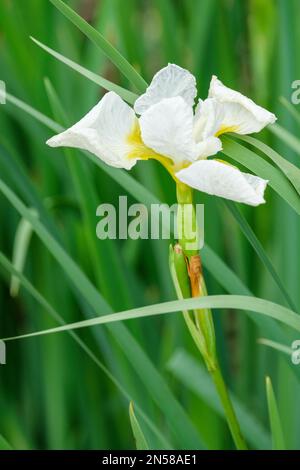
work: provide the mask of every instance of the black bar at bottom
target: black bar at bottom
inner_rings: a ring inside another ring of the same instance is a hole
[[[64,464],[83,467],[87,465],[97,468],[99,467],[106,468],[109,466],[122,466],[126,468],[138,468],[145,465],[153,466],[158,465],[179,465],[188,467],[201,466],[201,467],[207,463],[213,463],[222,465],[227,461],[237,463],[273,463],[300,462],[300,451],[199,451],[195,450],[183,451],[104,451],[100,450],[88,451],[69,451],[0,451],[0,464],[2,469],[4,464],[32,464],[36,463],[49,466],[60,465]]]

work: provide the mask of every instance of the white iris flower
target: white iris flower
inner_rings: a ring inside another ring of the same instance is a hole
[[[176,180],[201,191],[214,195],[255,206],[265,202],[263,195],[268,181],[242,171],[233,166],[220,160],[207,159],[222,150],[221,134],[228,132],[240,134],[248,134],[261,131],[264,127],[276,120],[275,115],[269,112],[238,92],[226,87],[214,75],[211,81],[208,98],[204,101],[199,100],[194,113],[194,106],[197,93],[195,77],[188,71],[174,64],[170,64],[155,75],[145,93],[137,99],[133,109],[114,92],[107,93],[93,109],[75,125],[62,133],[52,138],[46,143],[52,147],[65,146],[88,150],[109,165],[130,170],[139,160],[152,158],[161,162]]]

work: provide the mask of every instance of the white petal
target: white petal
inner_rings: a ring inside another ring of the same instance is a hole
[[[207,158],[207,157],[216,155],[218,152],[222,150],[222,143],[220,139],[216,137],[209,137],[204,140],[196,144],[196,155],[194,159],[194,160],[203,159]]]
[[[195,77],[188,71],[174,64],[170,64],[155,74],[150,85],[147,89],[145,94],[141,95],[136,101],[134,107],[136,114],[142,114],[151,106],[166,98],[180,96],[185,100],[188,105],[193,106],[194,104],[194,100],[197,94]]]
[[[223,112],[224,116],[220,132],[234,132],[240,134],[248,134],[261,131],[264,127],[276,121],[276,116],[260,106],[256,104],[250,99],[238,92],[227,87],[215,76],[213,76],[210,85],[209,94],[209,98],[214,98],[219,102],[220,112]]]
[[[268,181],[253,175],[245,173],[230,165],[214,160],[202,161],[197,162],[182,170],[176,173],[176,177],[184,183],[203,192],[250,205],[256,206],[265,202],[263,195]]]
[[[145,144],[156,152],[173,160],[175,164],[180,164],[187,161],[192,161],[202,157],[217,153],[221,147],[221,143],[219,139],[213,138],[207,141],[196,144],[193,135],[193,111],[192,107],[187,105],[183,98],[177,97],[163,100],[149,108],[139,119],[142,138]]]
[[[199,101],[195,111],[194,126],[194,137],[197,142],[208,138],[217,134],[221,126],[224,119],[224,113],[222,109],[217,100],[212,98],[209,98],[204,101],[200,100]]]
[[[134,166],[137,160],[136,158],[127,158],[132,148],[128,141],[128,137],[138,122],[134,112],[115,92],[108,92],[100,101],[89,113],[73,126],[62,133],[53,137],[46,142],[51,147],[67,146],[87,150],[94,154],[109,165],[120,168],[130,169]]]

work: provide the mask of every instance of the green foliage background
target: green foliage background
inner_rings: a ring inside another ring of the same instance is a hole
[[[233,445],[219,404],[200,358],[187,332],[180,313],[137,319],[107,327],[99,326],[79,332],[79,336],[95,355],[93,360],[65,333],[7,343],[7,364],[0,369],[0,446],[18,449],[125,449],[135,447],[128,410],[129,400],[133,400],[138,423],[150,447],[231,449]],[[38,212],[39,221],[94,285],[84,284],[67,258],[60,265],[40,237],[33,234],[26,250],[26,228],[20,228],[20,216],[2,195],[0,199],[1,226],[0,251],[9,259],[26,254],[24,275],[67,323],[93,316],[175,299],[168,267],[168,241],[99,241],[96,237],[96,207],[102,202],[117,204],[119,195],[127,195],[134,202],[132,181],[115,177],[117,170],[108,173],[78,152],[49,149],[44,142],[54,133],[9,101],[0,107],[0,177],[26,206]],[[300,30],[300,3],[296,0],[68,0],[68,4],[87,20],[113,44],[147,81],[169,61],[190,69],[196,75],[200,96],[205,98],[212,73],[216,74],[225,84],[242,92],[277,114],[280,127],[263,133],[258,138],[277,150],[286,159],[299,166],[299,119],[297,107],[289,105],[293,81],[300,78],[300,58],[297,52]],[[0,6],[0,79],[6,83],[7,91],[62,125],[76,121],[90,109],[104,93],[103,89],[54,59],[30,40],[31,36],[106,79],[136,92],[112,63],[47,0],[2,0]],[[300,308],[300,275],[299,215],[270,187],[266,193],[267,204],[258,208],[239,207],[263,246],[255,249],[244,234],[232,207],[214,198],[198,194],[198,201],[205,203],[205,247],[203,257],[209,294],[230,294],[253,295],[285,305],[285,299],[270,273],[264,257],[268,255],[296,309]],[[289,449],[300,448],[299,366],[292,366],[289,356],[258,343],[259,338],[271,339],[271,320],[258,327],[256,314],[243,315],[237,310],[214,310],[220,359],[226,380],[235,396],[243,430],[252,448],[272,448],[264,376],[271,376],[286,444]],[[56,326],[57,322],[49,317],[49,305],[41,304],[23,286],[13,299],[9,292],[10,276],[1,257],[0,313],[0,336],[5,337]],[[156,162],[140,162],[130,173],[159,200],[172,204],[175,200],[174,183]],[[287,348],[300,334],[283,328]],[[78,281],[70,282],[71,272]],[[109,371],[102,371],[102,362]]]

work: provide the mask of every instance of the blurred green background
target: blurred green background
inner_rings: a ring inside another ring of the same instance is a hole
[[[14,449],[126,449],[135,447],[128,414],[129,397],[134,402],[138,419],[151,447],[231,449],[233,444],[202,362],[186,330],[181,314],[125,322],[127,326],[97,327],[79,332],[79,336],[110,372],[111,378],[66,333],[12,342],[7,345],[7,364],[0,366],[0,434]],[[300,57],[297,51],[300,32],[300,4],[297,0],[70,0],[68,4],[105,36],[137,69],[148,82],[155,72],[170,61],[187,68],[196,75],[200,97],[206,96],[211,75],[216,74],[225,84],[242,92],[278,115],[280,125],[297,136],[300,125],[280,98],[290,101],[293,80],[300,79]],[[49,149],[44,142],[54,133],[11,103],[0,105],[0,176],[25,205],[36,210],[42,223],[86,275],[114,311],[175,299],[168,268],[168,241],[99,241],[96,237],[96,207],[102,202],[117,203],[119,195],[127,195],[126,189],[80,153]],[[76,122],[100,99],[104,90],[54,59],[30,40],[32,36],[90,70],[126,88],[131,87],[104,55],[46,0],[2,0],[0,6],[0,79],[6,83],[7,91],[61,124]],[[288,448],[300,448],[299,371],[281,354],[258,343],[259,338],[268,338],[268,332],[258,327],[254,317],[234,311],[215,312],[220,359],[225,377],[241,408],[248,441],[253,448],[271,448],[264,376],[271,375]],[[197,201],[205,203],[205,242],[214,252],[203,250],[208,293],[249,293],[284,304],[279,289],[222,201],[197,194]],[[28,230],[13,207],[1,196],[0,201],[1,223],[0,250],[8,258],[25,255],[24,275],[66,321],[71,322],[109,311],[103,302],[97,313],[88,302],[90,293],[84,298],[40,239],[33,233],[26,250]],[[255,209],[242,206],[243,213],[263,246],[296,306],[300,307],[299,272],[300,268],[299,219],[294,211],[269,188],[266,194],[267,204]],[[0,336],[4,337],[56,326],[47,308],[36,301],[24,287],[10,296],[10,275],[2,263],[0,291]],[[140,162],[130,174],[162,201],[172,204],[175,200],[175,187],[167,173],[155,162]],[[265,131],[259,138],[278,150],[287,159],[299,165],[299,156],[284,139]],[[54,112],[49,97],[50,82],[67,116]],[[235,274],[229,287],[229,277],[215,264],[223,261]],[[122,390],[113,382],[116,378]]]

